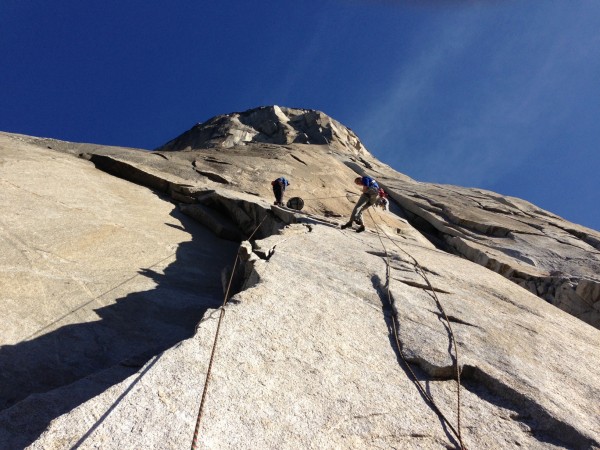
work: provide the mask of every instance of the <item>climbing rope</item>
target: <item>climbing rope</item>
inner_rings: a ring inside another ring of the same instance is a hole
[[[461,450],[468,450],[462,441],[461,426],[460,395],[460,371],[458,350],[451,324],[439,299],[424,270],[415,258],[397,244],[374,220],[369,209],[368,214],[376,227],[378,237],[386,255],[386,286],[388,302],[392,311],[392,325],[394,337],[399,354],[413,381],[419,391],[436,413],[448,427],[457,439]],[[457,424],[456,429],[439,408],[430,394],[419,380],[405,356],[402,349],[402,344],[399,338],[398,331],[399,323],[397,315],[393,311],[390,289],[391,266],[389,253],[380,234],[385,235],[389,240],[412,260],[414,266],[426,282],[447,324],[455,355],[457,391]],[[225,313],[225,307],[229,299],[229,294],[235,272],[239,259],[238,251],[234,264],[220,311],[209,362],[205,379],[203,392],[198,412],[192,443],[191,450],[197,450],[200,425],[208,390],[209,383],[216,351],[216,347],[220,333],[221,326]],[[265,216],[247,240],[251,239],[266,219]],[[328,197],[322,198],[342,198],[347,196]],[[307,200],[317,200],[317,198]]]
[[[382,229],[373,218],[370,209],[367,211],[377,230],[377,235],[384,250],[386,257],[386,286],[388,302],[392,311],[392,326],[397,348],[401,357],[417,388],[433,409],[453,433],[457,439],[461,450],[467,450],[462,440],[461,419],[461,389],[459,355],[457,345],[450,321],[440,300],[436,293],[423,268],[413,256],[397,244],[395,240]],[[450,338],[455,355],[455,362],[457,390],[457,423],[456,429],[439,408],[432,397],[427,391],[418,379],[403,352],[401,343],[398,334],[398,316],[393,311],[390,289],[391,269],[390,256],[381,236],[383,233],[398,249],[409,257],[418,274],[424,279],[437,305],[440,310],[448,328]],[[350,195],[361,195],[348,193],[347,195],[335,197],[313,198],[309,198],[304,200],[315,200],[335,198],[346,198]]]
[[[303,198],[303,200],[312,200],[331,199],[342,198],[346,198],[349,196],[359,196],[362,194],[352,193],[347,193],[346,195],[340,196],[325,197],[307,198]]]
[[[225,307],[229,299],[229,295],[232,283],[239,259],[239,252],[238,250],[228,283],[223,302],[219,309],[220,309],[220,313],[214,338],[209,362],[205,379],[203,392],[197,416],[197,418],[192,441],[191,450],[196,450],[198,443],[198,435],[205,402],[207,395],[208,387],[215,355],[217,342],[219,337],[221,325],[225,314]],[[264,222],[268,216],[266,215],[258,225],[247,239],[249,242]],[[197,330],[199,323],[196,327]]]
[[[458,440],[461,450],[467,450],[462,440],[461,425],[461,388],[460,375],[459,356],[456,342],[450,322],[446,314],[442,304],[437,295],[425,272],[418,262],[412,255],[402,248],[374,221],[370,210],[367,210],[377,230],[377,234],[386,255],[386,288],[388,301],[392,314],[392,322],[394,337],[399,353],[415,384],[420,392],[429,403],[434,410],[443,420],[454,434]],[[384,234],[396,247],[410,258],[419,275],[425,280],[446,322],[455,354],[455,359],[457,390],[457,427],[455,428],[437,406],[433,398],[427,391],[418,379],[404,354],[398,334],[398,321],[397,311],[394,315],[390,290],[391,268],[389,253],[380,234]]]
[[[362,194],[356,193],[352,193],[348,192],[348,193],[342,196],[338,196],[320,197],[316,197],[306,198],[302,197],[303,201],[318,200],[329,199],[346,198],[349,196],[359,196]]]

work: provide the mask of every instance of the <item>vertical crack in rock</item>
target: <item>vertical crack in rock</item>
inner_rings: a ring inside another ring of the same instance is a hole
[[[231,294],[231,296],[251,288],[260,283],[260,276],[256,269],[256,265],[261,262],[261,257],[253,250],[254,244],[248,241],[245,241],[241,243],[239,251],[240,265],[237,276],[238,277],[235,290]]]
[[[405,371],[409,376],[408,368],[404,368],[404,362],[413,363],[431,377],[441,380],[449,380],[454,379],[456,372],[456,358],[451,352],[451,345],[448,346],[448,350],[452,363],[448,365],[443,365],[435,364],[417,355],[409,348],[405,347],[399,335],[402,325],[399,318],[393,294],[388,289],[390,280],[387,278],[384,284],[378,275],[371,276],[371,282],[381,302],[385,320],[387,325],[389,336],[390,344],[394,350],[398,363]],[[437,414],[439,414],[435,405],[430,405]],[[429,406],[429,401],[423,397],[423,398]],[[446,324],[443,325],[449,333]],[[397,327],[393,324],[397,323]]]
[[[387,269],[385,285],[377,274],[372,277],[372,284],[379,297],[382,304],[383,315],[388,329],[389,342],[396,356],[398,363],[408,378],[409,376],[418,387],[418,380],[413,378],[416,374],[413,368],[405,366],[411,362],[430,376],[440,380],[448,380],[453,379],[456,372],[456,360],[450,349],[450,342],[448,349],[451,358],[452,364],[444,366],[434,364],[424,359],[413,354],[407,347],[406,349],[399,335],[401,326],[393,294],[389,291],[390,275],[390,271]],[[423,400],[439,418],[441,426],[450,442],[454,444],[455,448],[461,448],[455,437],[451,434],[445,422],[445,419],[437,406],[432,400],[427,398],[421,388],[416,387]]]
[[[531,434],[540,442],[571,448],[589,449],[598,447],[599,443],[594,440],[591,433],[587,435],[566,422],[555,417],[546,409],[533,399],[509,386],[494,377],[489,375],[476,366],[466,364],[461,367],[461,384],[484,401],[515,411],[513,418],[529,427]],[[417,366],[429,376],[438,380],[455,380],[457,361],[451,351],[451,346],[449,342],[448,350],[452,363],[444,365],[430,360],[401,342],[402,348],[397,350],[397,355],[401,352],[403,359]],[[373,285],[377,291],[385,308],[387,304],[391,303],[386,320],[391,334],[393,329],[392,320],[399,321],[394,297],[392,292],[387,293],[387,285],[389,278],[384,286],[378,276],[373,278]],[[449,321],[469,326],[476,326],[453,316],[448,316]],[[403,326],[398,322],[399,330]],[[436,316],[441,317],[441,312]],[[416,283],[404,283],[410,285]]]
[[[189,336],[195,317],[204,313],[207,307],[216,307],[221,301],[218,295],[212,298],[212,287],[194,295],[172,280],[190,275],[190,268],[181,266],[192,262],[184,260],[194,253],[183,243],[177,251],[177,262],[164,269],[164,274],[149,267],[127,281],[141,275],[156,281],[157,286],[154,290],[134,292],[116,302],[95,309],[101,320],[89,323],[73,323],[20,343],[2,347],[2,360],[11,362],[5,367],[14,367],[15,371],[2,371],[3,390],[11,395],[2,395],[1,402],[5,408],[21,401],[30,394],[45,393],[81,379],[104,373],[92,382],[94,386],[64,402],[58,402],[54,412],[40,407],[39,420],[23,439],[35,440],[57,411],[62,414],[131,374],[133,369],[143,366],[149,358]],[[269,208],[258,203],[213,192],[199,191],[195,187],[176,184],[133,165],[108,156],[93,154],[81,154],[99,169],[112,175],[169,195],[175,200],[183,203],[184,207],[205,207],[211,217],[220,214],[232,225],[230,238],[240,241],[251,233],[259,223],[263,224],[256,237],[270,235],[282,226],[270,212]],[[231,295],[258,282],[258,274],[254,268],[259,259],[251,250],[233,276]],[[57,347],[75,338],[80,342],[76,348]],[[125,323],[126,317],[135,317],[141,328],[132,327]],[[185,294],[173,299],[174,291]],[[103,355],[109,342],[111,351]],[[39,375],[40,368],[46,368],[44,375]],[[200,194],[206,204],[198,203]],[[187,303],[193,296],[195,300],[192,305]],[[175,210],[173,214],[184,220]],[[64,364],[76,360],[77,364]],[[148,330],[153,330],[147,337]]]

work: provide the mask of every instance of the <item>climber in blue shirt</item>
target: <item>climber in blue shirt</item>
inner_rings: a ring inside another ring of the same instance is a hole
[[[286,187],[290,185],[289,181],[283,177],[281,177],[271,182],[273,188],[273,192],[275,196],[275,200],[274,204],[280,206],[284,206],[283,200],[283,196],[286,189]]]
[[[362,194],[359,198],[352,212],[349,222],[348,222],[340,227],[344,229],[352,226],[353,222],[357,223],[359,226],[356,232],[361,232],[365,230],[365,227],[362,220],[362,213],[368,208],[377,202],[379,194],[379,185],[374,179],[367,176],[355,178],[354,183],[357,185],[362,187]]]

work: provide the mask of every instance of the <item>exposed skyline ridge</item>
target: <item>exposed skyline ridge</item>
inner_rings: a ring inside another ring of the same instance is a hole
[[[156,149],[157,150],[175,150],[207,148],[218,146],[226,148],[239,144],[254,142],[281,144],[301,143],[308,144],[326,145],[336,142],[352,150],[358,154],[368,152],[358,137],[352,130],[325,113],[314,109],[296,108],[274,105],[255,107],[241,112],[236,112],[215,116],[203,122],[198,123],[191,129]]]

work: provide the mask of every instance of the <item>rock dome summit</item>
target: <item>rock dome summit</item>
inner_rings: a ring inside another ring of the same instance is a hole
[[[340,123],[320,111],[272,106],[266,106],[247,111],[217,116],[203,123],[199,123],[191,129],[157,149],[166,151],[195,150],[206,148],[227,148],[254,143],[275,144],[279,145],[292,144],[312,144],[316,145],[331,144],[336,144],[356,155],[363,154],[369,154],[355,133]]]
[[[306,109],[267,106],[211,118],[151,151],[0,133],[0,277],[2,285],[0,296],[0,440],[3,448],[70,449],[190,448],[197,426],[197,448],[337,448],[600,449],[600,232],[567,221],[524,200],[479,189],[419,182],[378,161],[348,128],[322,112]],[[342,229],[360,193],[352,181],[356,176],[373,176],[390,197],[390,211],[371,208],[364,214],[367,231],[359,234]],[[282,176],[291,181],[285,196],[304,199],[301,212],[274,205],[270,181]],[[202,414],[197,416],[205,390]]]

